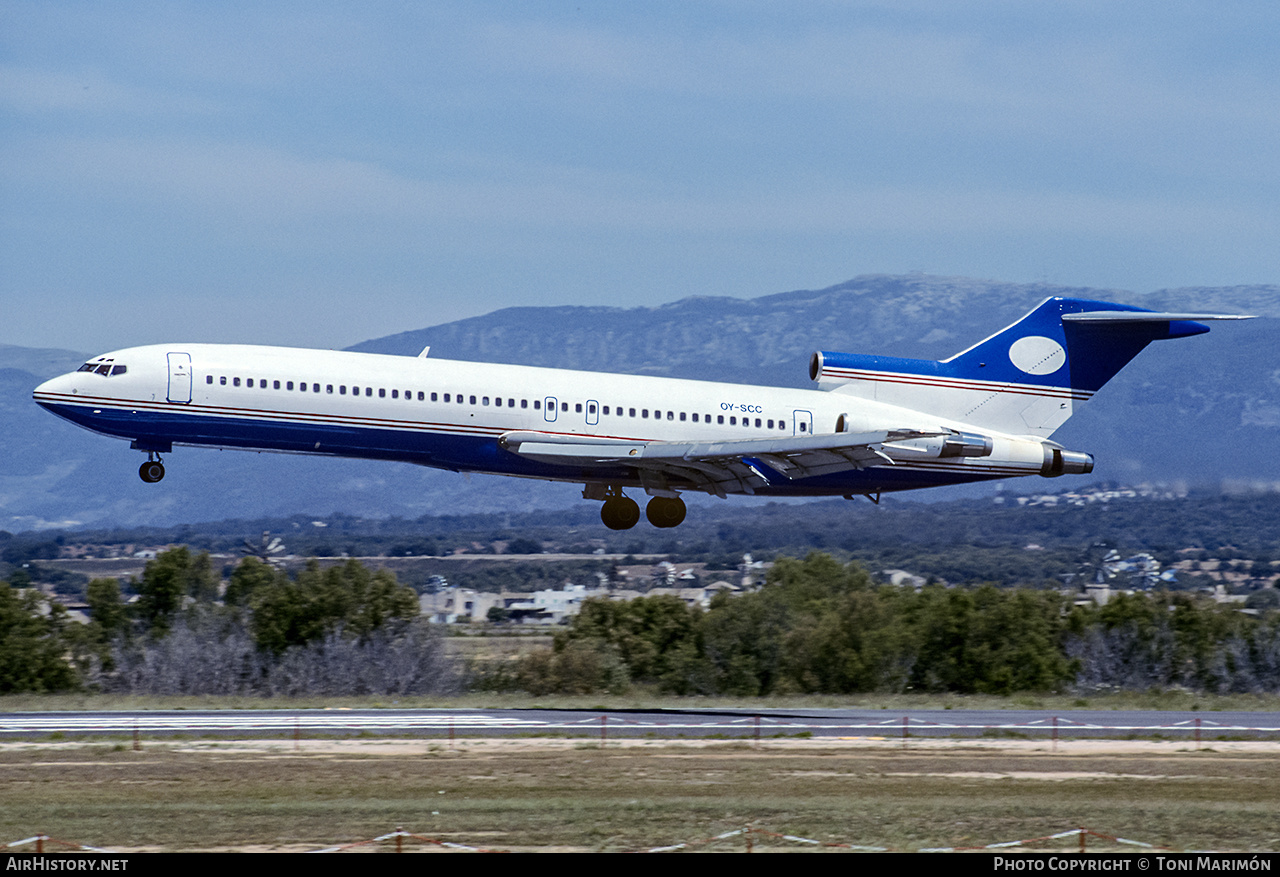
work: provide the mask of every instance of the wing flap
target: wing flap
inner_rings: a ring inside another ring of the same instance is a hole
[[[947,431],[907,429],[896,429],[857,434],[847,433],[709,442],[625,441],[529,432],[508,432],[499,440],[504,449],[543,463],[566,465],[626,465],[643,473],[646,484],[655,477],[675,477],[695,483],[700,489],[722,496],[728,493],[752,493],[782,477],[790,481],[894,462],[882,448],[883,443],[948,435]]]

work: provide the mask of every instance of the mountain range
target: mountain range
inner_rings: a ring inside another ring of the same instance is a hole
[[[821,290],[792,291],[758,298],[693,297],[652,308],[576,307],[516,308],[354,344],[350,350],[414,356],[429,345],[433,357],[809,388],[806,362],[815,349],[946,359],[1015,320],[1045,297],[1059,295],[1124,302],[1158,310],[1258,314],[1254,322],[1217,324],[1207,336],[1151,345],[1053,437],[1070,449],[1092,452],[1098,460],[1093,476],[1051,482],[1031,478],[1007,483],[1009,491],[1056,490],[1095,481],[1180,483],[1270,489],[1280,478],[1280,371],[1273,339],[1280,324],[1280,287],[1273,285],[1170,289],[1145,293],[916,275],[867,275]],[[378,517],[561,508],[579,501],[580,486],[441,472],[398,464],[180,448],[167,458],[168,476],[159,485],[142,484],[135,473],[142,456],[122,443],[94,436],[41,411],[31,400],[31,388],[50,376],[72,370],[92,353],[0,346],[0,424],[7,450],[0,458],[0,529],[14,531],[52,527],[160,524],[303,513]],[[990,485],[905,495],[914,499],[956,497],[994,489]]]

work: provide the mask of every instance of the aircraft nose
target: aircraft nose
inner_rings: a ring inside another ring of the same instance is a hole
[[[39,404],[46,406],[50,403],[56,401],[57,397],[68,394],[75,394],[75,389],[71,386],[73,373],[63,375],[44,381],[33,390],[33,399]]]

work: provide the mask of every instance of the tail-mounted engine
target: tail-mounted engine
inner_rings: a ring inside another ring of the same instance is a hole
[[[1044,460],[1039,474],[1045,477],[1056,477],[1066,474],[1088,474],[1092,472],[1094,467],[1094,460],[1091,454],[1065,450],[1048,442],[1042,444],[1044,455]]]

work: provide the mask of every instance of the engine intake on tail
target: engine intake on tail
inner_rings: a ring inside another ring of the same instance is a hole
[[[993,441],[991,437],[983,435],[970,433],[960,433],[945,437],[939,457],[982,457],[989,456],[993,449]]]

